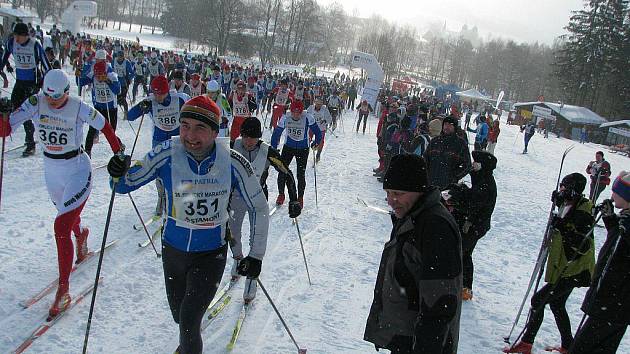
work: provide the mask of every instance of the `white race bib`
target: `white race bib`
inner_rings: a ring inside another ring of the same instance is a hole
[[[152,115],[155,126],[164,131],[171,131],[176,130],[179,126],[179,115],[180,111],[179,102],[179,97],[175,95],[171,94],[170,97],[170,103],[167,107],[160,104],[153,100],[152,105]]]
[[[219,227],[226,224],[229,217],[228,210],[231,188],[231,156],[228,138],[219,138],[215,139],[216,157],[214,164],[206,175],[199,175],[191,170],[186,153],[178,137],[173,137],[172,141],[171,160],[171,174],[173,186],[173,215],[169,217],[174,219],[177,226],[192,229],[207,229]]]
[[[62,109],[56,110],[50,109],[47,104],[43,104],[39,105],[39,117],[37,120],[37,135],[40,142],[44,147],[46,152],[57,155],[66,153],[78,149],[77,138],[77,121],[80,105],[79,101],[75,100],[69,100]]]
[[[306,118],[304,113],[299,120],[295,120],[289,116],[286,116],[285,124],[285,128],[287,132],[287,136],[292,140],[297,141],[301,141],[304,139],[306,131]]]
[[[93,83],[94,87],[95,101],[99,103],[106,103],[114,101],[114,95],[109,86],[106,82],[99,81],[94,79]]]

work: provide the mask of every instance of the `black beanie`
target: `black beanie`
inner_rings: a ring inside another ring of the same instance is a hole
[[[423,158],[417,155],[411,154],[400,154],[392,158],[388,169],[384,176],[383,189],[389,189],[413,192],[424,192],[429,186],[426,164]]]
[[[483,169],[489,171],[494,170],[496,167],[497,161],[496,157],[492,154],[486,151],[474,150],[472,153],[473,160],[481,164]]]
[[[571,173],[562,179],[561,183],[565,188],[573,191],[579,194],[583,193],[587,182],[586,178],[582,174],[578,173]]]
[[[253,138],[262,138],[262,133],[261,124],[257,117],[249,117],[244,120],[241,126],[240,130],[241,136]]]
[[[458,119],[453,116],[449,116],[451,115],[448,116],[444,118],[442,123],[449,123],[453,125],[454,127],[458,127],[459,123]]]
[[[17,35],[29,35],[29,31],[28,26],[24,23],[20,22],[15,24],[13,33]]]

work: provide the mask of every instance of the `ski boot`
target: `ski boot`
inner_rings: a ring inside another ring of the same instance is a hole
[[[240,259],[240,258],[238,259],[234,259],[233,267],[231,269],[231,282],[237,282],[240,277],[240,276],[237,271]]]
[[[283,194],[279,194],[276,201],[276,205],[278,206],[283,205],[283,204],[285,200],[285,195]]]
[[[76,241],[76,262],[77,264],[82,262],[88,254],[87,239],[89,235],[89,229],[86,227],[81,230],[80,233],[75,235]]]
[[[523,341],[519,341],[518,343],[513,346],[509,347],[503,349],[503,353],[514,353],[527,354],[531,354],[532,352],[532,344]]]
[[[558,346],[546,346],[544,349],[545,351],[550,352],[557,352],[563,354],[568,354],[569,352],[569,350],[564,348],[560,345],[556,345]]]
[[[49,320],[55,317],[68,308],[71,302],[71,298],[69,294],[69,285],[60,284],[57,291],[54,302],[49,310]]]
[[[462,299],[463,301],[467,301],[472,300],[473,296],[473,293],[471,289],[464,287],[462,290]]]
[[[22,154],[22,157],[29,157],[34,155],[36,151],[35,146],[33,143],[32,145],[28,144]]]
[[[257,288],[257,284],[256,279],[254,279],[247,277],[249,278],[246,278],[244,290],[243,297],[245,304],[247,304],[251,303],[254,299],[256,295]]]

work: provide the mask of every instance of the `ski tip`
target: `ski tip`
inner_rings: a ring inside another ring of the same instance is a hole
[[[226,347],[227,351],[231,351],[233,350],[235,345],[233,344],[235,343],[229,343]]]
[[[305,354],[307,353],[307,349],[303,348],[299,349],[298,350],[298,354]]]

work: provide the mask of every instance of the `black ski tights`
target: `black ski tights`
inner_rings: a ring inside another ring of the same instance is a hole
[[[179,354],[200,354],[204,350],[201,336],[201,322],[206,309],[215,295],[223,274],[226,262],[227,246],[224,246],[217,250],[205,252],[183,252],[165,244],[162,250],[162,256],[167,297],[174,321],[179,324]]]
[[[368,113],[363,113],[359,112],[359,116],[356,127],[356,132],[358,132],[362,119],[363,121],[363,127],[362,132],[365,133],[367,120],[368,116]]]
[[[309,148],[297,149],[289,147],[285,145],[282,150],[281,154],[281,158],[285,165],[288,167],[295,156],[297,167],[298,193],[298,197],[303,197],[306,185],[305,177],[305,173],[308,160]],[[278,174],[278,186],[279,194],[284,194],[286,179],[286,174]]]
[[[472,254],[478,240],[475,234],[471,231],[470,233],[466,234],[462,234],[462,251],[463,273],[463,287],[467,288],[472,290],[473,280],[474,267],[472,258]]]
[[[556,285],[547,283],[537,292],[532,296],[530,313],[525,333],[521,339],[528,343],[533,343],[536,335],[543,321],[544,315],[544,305],[549,304],[553,314],[561,336],[562,348],[569,348],[573,341],[570,320],[565,307],[566,301],[575,287],[575,283],[573,279],[560,278]]]
[[[103,115],[110,124],[115,132],[117,125],[117,108],[97,108],[97,111]],[[91,151],[93,146],[94,138],[100,133],[96,129],[90,126],[86,139],[84,147],[87,154],[91,156]]]

